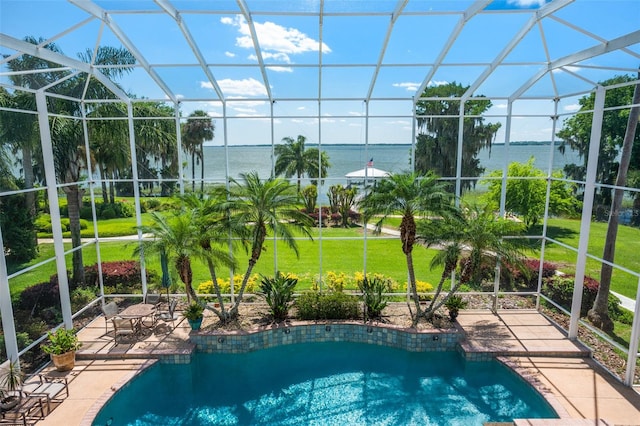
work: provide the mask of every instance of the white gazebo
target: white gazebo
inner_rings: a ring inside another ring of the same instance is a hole
[[[376,178],[376,179],[380,178],[389,177],[390,173],[386,171],[375,168],[371,166],[364,167],[365,168],[351,172],[346,174],[345,177],[350,180],[354,179],[358,180],[362,180],[370,178]]]

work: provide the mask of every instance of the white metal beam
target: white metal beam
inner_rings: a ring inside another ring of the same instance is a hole
[[[594,198],[597,169],[604,111],[605,96],[606,92],[604,87],[598,86],[596,91],[587,164],[580,231],[576,264],[575,277],[568,337],[575,340],[578,335],[578,324],[582,302],[582,296],[586,266]]]
[[[32,44],[12,37],[0,32],[0,45],[19,51],[23,53],[65,66],[82,71],[94,77],[104,85],[113,93],[120,98],[124,100],[128,99],[127,94],[97,69],[89,64]]]
[[[461,31],[469,20],[484,9],[493,0],[478,0],[470,6],[460,18],[450,35],[447,41],[440,52],[429,72],[416,92],[414,99],[414,104],[418,101],[421,95],[437,71],[455,42]]]
[[[391,35],[396,22],[409,0],[398,0],[395,8],[391,15],[391,18],[387,30],[379,55],[378,59],[370,84],[367,94],[366,99],[367,103],[370,99],[374,89],[378,74],[382,64],[389,41]]]
[[[264,64],[264,60],[262,55],[260,46],[252,16],[247,5],[244,0],[237,0],[237,3],[243,14],[247,23],[251,36],[253,42],[256,55],[267,93],[269,100],[273,101],[271,89],[266,71]]]
[[[154,0],[162,9],[174,19],[181,30],[185,39],[189,45],[197,59],[202,69],[218,96],[220,100],[224,100],[224,95],[216,80],[208,66],[201,51],[179,11],[167,0]]]
[[[67,0],[81,9],[99,19],[105,23],[128,51],[135,57],[138,62],[146,71],[166,95],[170,99],[176,104],[178,101],[177,97],[169,87],[150,65],[144,56],[121,28],[111,18],[110,14],[105,10],[96,4],[89,0]]]
[[[585,49],[555,60],[549,63],[546,68],[541,69],[510,96],[509,100],[514,100],[518,98],[539,80],[547,73],[559,68],[570,65],[617,50],[636,44],[640,43],[640,30],[619,37],[606,43],[601,43],[590,48]]]
[[[575,0],[557,0],[547,4],[536,11],[520,30],[494,59],[490,65],[483,72],[470,86],[462,97],[463,100],[467,100],[494,71],[539,21],[545,17],[550,15]]]
[[[46,98],[44,91],[39,90],[36,94],[36,101],[37,105],[41,145],[44,162],[44,169],[47,185],[47,190],[51,220],[54,249],[58,279],[59,293],[63,322],[66,329],[72,329],[73,325],[67,272],[65,256],[64,243],[59,206],[57,182],[55,170],[54,159],[49,121]]]

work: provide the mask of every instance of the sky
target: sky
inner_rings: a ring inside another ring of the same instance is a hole
[[[430,86],[457,82],[466,86],[482,79],[474,94],[490,97],[493,104],[484,121],[502,123],[496,142],[505,141],[507,99],[550,61],[640,29],[640,2],[633,0],[578,0],[531,28],[520,39],[518,35],[545,0],[496,0],[466,23],[447,52],[444,47],[472,1],[462,0],[444,1],[410,0],[389,34],[388,29],[395,1],[326,1],[322,26],[318,22],[316,0],[247,0],[265,68],[262,74],[250,27],[235,1],[174,1],[170,3],[181,11],[180,20],[185,24],[226,101],[225,109],[210,78],[205,74],[178,24],[154,2],[101,0],[90,4],[115,12],[108,17],[171,91],[167,94],[141,66],[119,81],[124,89],[142,99],[178,99],[183,116],[201,108],[216,120],[216,145],[266,143],[302,133],[310,142],[335,143],[411,143],[413,136],[412,116],[413,98],[436,62],[442,55],[442,64],[428,81]],[[514,102],[510,141],[550,140],[553,133],[554,97],[559,97],[558,112],[562,120],[578,109],[578,98],[593,89],[597,82],[634,69],[640,62],[640,48],[637,43],[624,52],[616,52],[583,62],[584,67],[567,67],[544,76],[523,95],[529,99]],[[90,19],[85,0],[75,0],[78,5],[60,0],[33,1],[0,0],[0,32],[20,40],[27,35],[53,39],[69,57],[98,45],[123,46],[122,40],[98,19]],[[480,78],[515,38],[518,42],[485,80]],[[0,46],[0,54],[14,54],[13,50]],[[297,13],[278,15],[279,10]],[[433,12],[428,16],[419,15],[425,11]]]

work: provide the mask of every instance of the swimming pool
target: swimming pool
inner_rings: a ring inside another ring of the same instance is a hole
[[[262,425],[342,425],[351,424],[384,425],[480,425],[488,421],[509,421],[515,418],[557,418],[555,412],[537,392],[499,362],[467,362],[455,352],[410,352],[395,348],[358,343],[327,342],[288,345],[241,354],[195,354],[191,364],[156,364],[141,374],[113,397],[95,418],[94,425]]]

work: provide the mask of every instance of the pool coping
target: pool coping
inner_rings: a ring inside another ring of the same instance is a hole
[[[436,329],[422,330],[349,322],[328,322],[311,324],[304,323],[249,330],[214,332],[193,331],[189,336],[196,349],[188,356],[195,352],[214,353],[243,353],[291,344],[319,342],[352,342],[387,346],[415,352],[455,351],[461,354],[466,363],[485,360],[488,354],[488,359],[494,359],[507,367],[518,377],[540,394],[556,413],[558,420],[573,418],[550,389],[546,388],[530,369],[520,366],[515,358],[523,354],[483,353],[466,353],[463,343],[468,339],[464,330],[457,322],[452,328],[445,330]],[[121,379],[95,401],[83,418],[80,426],[92,426],[99,412],[110,399],[134,378],[156,363],[185,363],[184,353],[181,353],[180,362],[176,362],[176,358],[167,353],[156,359],[150,359]],[[227,339],[234,340],[231,350],[220,350],[223,345],[225,349],[228,345]],[[211,340],[207,350],[200,350],[205,340]],[[412,342],[416,345],[421,344],[422,350],[416,349],[417,346],[407,347],[407,342]],[[451,338],[440,339],[443,335],[454,336],[455,341]],[[322,336],[323,329],[325,333],[332,332],[331,337]],[[355,328],[357,333],[346,333]],[[294,337],[305,337],[294,341]],[[483,355],[479,359],[476,355]]]

